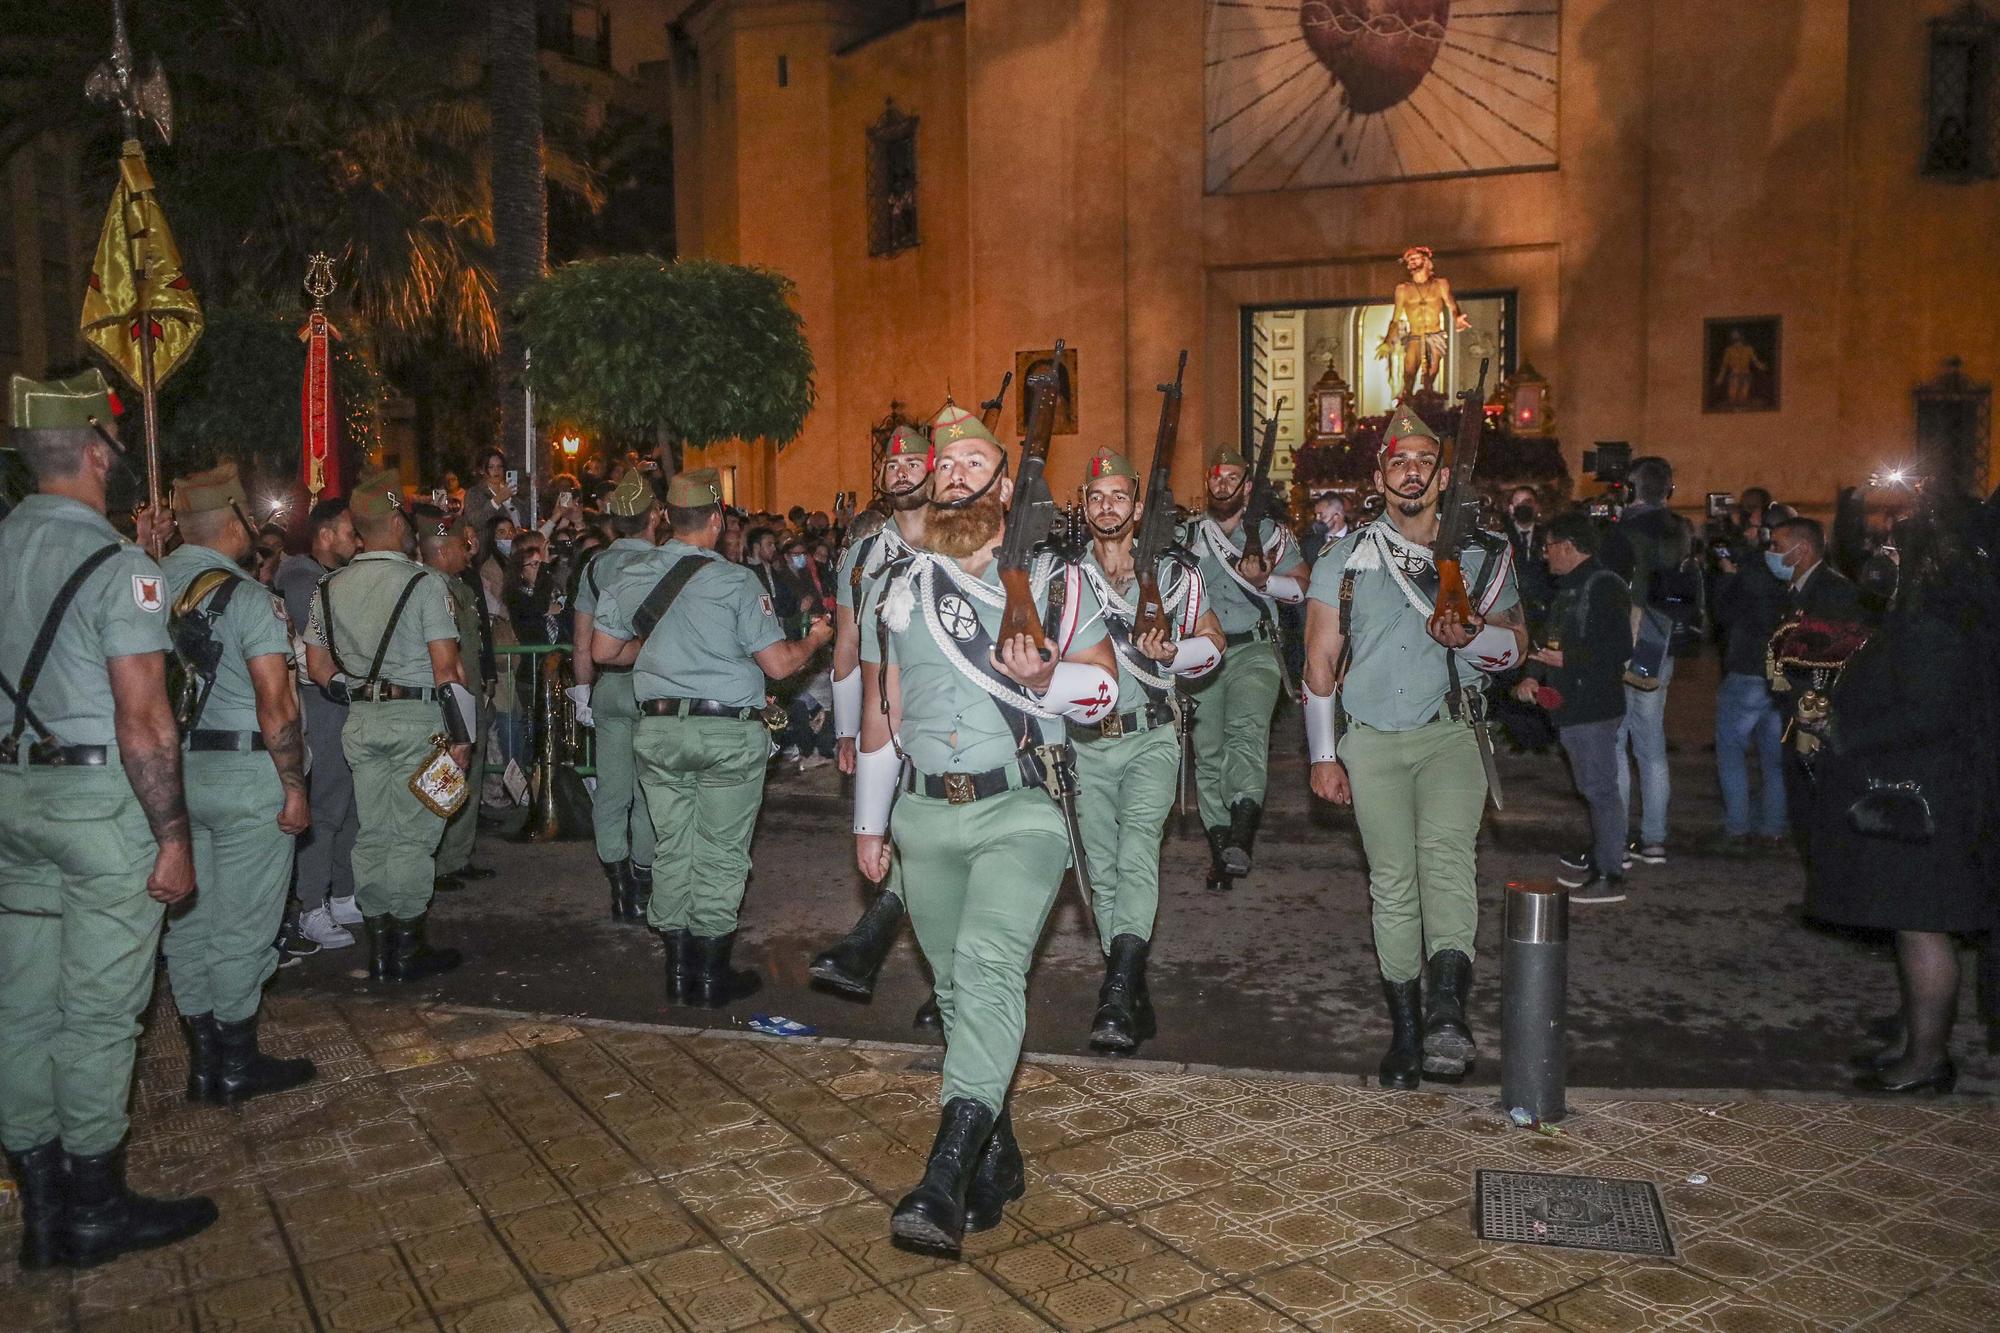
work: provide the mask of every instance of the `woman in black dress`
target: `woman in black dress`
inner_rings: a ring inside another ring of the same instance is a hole
[[[1949,1092],[1956,1079],[1948,1045],[1960,983],[1957,934],[1986,932],[1996,924],[1993,837],[2000,829],[2000,586],[1986,536],[1988,511],[1967,501],[1945,500],[1910,524],[1898,560],[1895,597],[1880,627],[1847,664],[1833,691],[1828,741],[1816,761],[1817,789],[1811,839],[1813,863],[1822,870],[1808,888],[1807,914],[1827,922],[1895,931],[1904,1040],[1867,1060],[1857,1088],[1887,1092]]]

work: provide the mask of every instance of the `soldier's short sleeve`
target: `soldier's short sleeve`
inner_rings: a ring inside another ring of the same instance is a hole
[[[447,577],[437,571],[427,570],[424,583],[416,589],[405,612],[406,619],[414,622],[425,643],[447,640],[457,643],[459,635],[456,611]]]
[[[634,636],[631,617],[637,605],[628,608],[625,603],[629,599],[637,601],[638,581],[628,576],[619,580],[601,583],[593,614],[594,629],[614,638],[627,641]]]
[[[1351,533],[1322,550],[1312,570],[1308,588],[1308,598],[1337,609],[1339,602],[1339,586],[1358,535]]]
[[[290,655],[290,623],[283,599],[252,581],[247,581],[235,589],[224,618],[238,643],[245,661],[269,654]]]
[[[733,597],[739,646],[744,655],[753,655],[784,639],[783,629],[776,616],[772,597],[745,567],[730,567],[736,586]]]
[[[160,567],[137,546],[126,545],[87,581],[71,614],[86,611],[106,659],[170,649],[167,581]]]

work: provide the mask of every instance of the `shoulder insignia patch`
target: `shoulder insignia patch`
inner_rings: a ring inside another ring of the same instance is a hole
[[[775,616],[773,598],[768,594],[759,594],[759,600],[762,611],[766,616]]]
[[[282,597],[274,593],[271,597],[272,608],[276,619],[288,629],[292,626],[285,603]]]
[[[150,613],[158,613],[164,606],[162,579],[159,575],[134,574],[132,578],[132,594],[134,602],[140,610]]]

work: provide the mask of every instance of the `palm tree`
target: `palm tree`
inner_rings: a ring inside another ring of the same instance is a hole
[[[510,450],[523,439],[526,425],[526,403],[521,379],[523,347],[512,311],[515,301],[545,272],[547,256],[547,208],[541,85],[534,0],[489,0],[489,96],[491,115],[492,213],[495,247],[494,271],[500,300],[498,376],[502,442]]]

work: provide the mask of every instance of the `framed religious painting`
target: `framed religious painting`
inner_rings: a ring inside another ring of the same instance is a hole
[[[1704,413],[1734,413],[1777,412],[1781,403],[1781,317],[1763,316],[1712,318],[1705,321],[1702,388],[1702,404]]]

